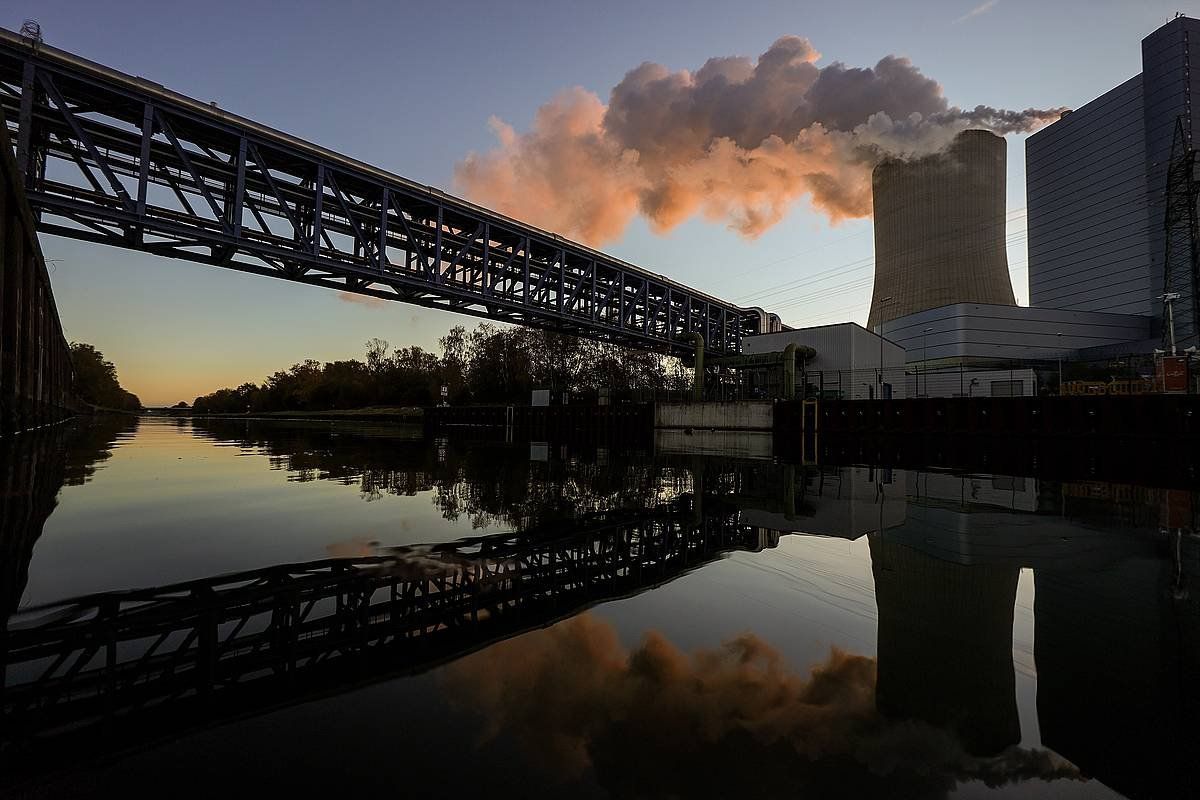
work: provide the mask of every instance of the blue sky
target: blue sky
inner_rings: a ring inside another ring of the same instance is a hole
[[[494,114],[523,131],[539,105],[563,88],[579,85],[604,98],[627,71],[648,60],[676,69],[696,69],[710,56],[759,54],[784,33],[808,37],[828,62],[869,67],[888,53],[907,56],[959,106],[1077,107],[1140,71],[1140,39],[1170,18],[1178,4],[1156,0],[855,2],[622,2],[341,2],[184,2],[116,0],[107,3],[10,0],[0,14],[0,25],[15,30],[27,16],[39,20],[47,43],[139,76],[430,185],[451,188],[454,164],[470,151],[485,151],[495,143],[486,121]],[[448,326],[475,320],[397,303],[378,308],[344,301],[331,291],[52,237],[42,239],[68,338],[92,342],[117,364],[123,383],[148,403],[169,403],[266,375],[306,357],[328,360],[359,356],[368,337],[433,348]],[[870,293],[872,240],[869,220],[833,225],[800,202],[780,225],[751,241],[719,224],[693,220],[659,237],[638,221],[606,251],[733,301],[751,298],[797,325],[865,319]],[[1019,301],[1026,298],[1023,141],[1009,137],[1010,264]]]

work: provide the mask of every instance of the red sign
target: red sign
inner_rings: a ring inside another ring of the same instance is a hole
[[[1165,507],[1164,512],[1165,524],[1172,529],[1185,527],[1191,525],[1192,515],[1192,492],[1181,490],[1167,490],[1165,494]]]
[[[1187,358],[1183,356],[1162,356],[1159,361],[1157,371],[1158,382],[1165,393],[1183,393],[1187,391]]]

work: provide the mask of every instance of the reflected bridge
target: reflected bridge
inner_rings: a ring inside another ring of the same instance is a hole
[[[523,632],[551,624],[600,602],[632,595],[665,583],[734,550],[758,551],[775,545],[779,536],[739,524],[733,516],[695,517],[688,508],[673,512],[598,514],[563,535],[536,531],[480,537],[446,545],[394,549],[385,555],[280,566],[149,589],[105,593],[18,612],[8,620],[3,708],[7,728],[35,738],[61,734],[99,722],[133,736],[300,700],[318,693],[424,670]]]

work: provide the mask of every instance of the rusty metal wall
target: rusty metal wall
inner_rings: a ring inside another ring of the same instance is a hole
[[[80,407],[73,388],[73,374],[68,343],[63,333],[46,266],[36,234],[34,217],[27,203],[6,127],[0,118],[0,435],[6,435],[62,420]]]

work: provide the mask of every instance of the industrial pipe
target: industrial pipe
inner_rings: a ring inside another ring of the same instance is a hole
[[[795,396],[795,359],[797,348],[797,344],[793,342],[788,344],[783,351],[783,362],[782,366],[783,376],[783,396],[785,400],[792,400]]]
[[[804,361],[814,358],[816,354],[815,349],[807,345],[800,345],[796,343],[789,343],[782,352],[783,392],[784,399],[790,400],[794,399],[796,391],[796,360],[797,356]]]

